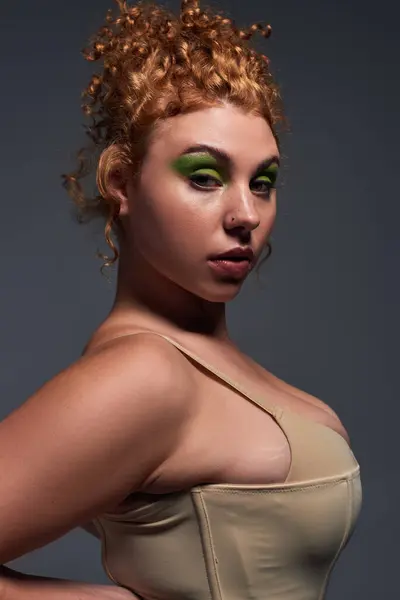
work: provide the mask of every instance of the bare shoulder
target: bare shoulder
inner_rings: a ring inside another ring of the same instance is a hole
[[[177,348],[160,336],[153,333],[146,331],[105,338],[99,343],[88,345],[81,359],[98,360],[106,363],[111,358],[111,372],[115,367],[114,362],[120,365],[123,370],[127,366],[126,372],[130,374],[129,379],[136,378],[139,373],[141,382],[158,391],[173,392],[166,395],[171,404],[176,401],[178,406],[182,407],[181,401],[185,399],[185,394],[193,382],[192,370],[188,368],[187,361]]]
[[[54,540],[75,527],[81,526],[124,499],[128,494],[150,481],[157,470],[179,447],[189,419],[187,396],[190,385],[190,373],[178,351],[163,340],[149,335],[135,335],[125,339],[112,340],[84,356],[50,380],[0,423],[0,471],[2,475],[2,492],[0,496],[0,563],[6,563]]]

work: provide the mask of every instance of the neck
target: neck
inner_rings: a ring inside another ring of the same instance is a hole
[[[196,296],[161,275],[148,265],[132,265],[131,259],[127,260],[126,254],[121,253],[119,261],[117,289],[112,312],[126,322],[130,319],[135,323],[150,329],[167,332],[179,331],[193,333],[220,340],[229,340],[226,322],[225,303],[210,302]]]

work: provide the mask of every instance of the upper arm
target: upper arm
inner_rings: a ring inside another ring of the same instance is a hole
[[[83,357],[47,383],[0,424],[0,563],[6,563],[54,540],[73,528],[82,525],[112,507],[148,480],[159,466],[171,455],[178,444],[187,421],[187,382],[180,354],[163,340],[138,335],[129,339],[118,341],[92,356]]]

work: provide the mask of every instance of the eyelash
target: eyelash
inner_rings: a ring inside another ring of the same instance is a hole
[[[191,186],[195,189],[201,191],[212,191],[216,187],[220,187],[220,185],[214,186],[209,186],[200,184],[196,179],[202,179],[211,180],[219,184],[223,184],[218,179],[211,176],[212,175],[200,174],[197,175],[195,174],[191,176],[190,175],[189,179]],[[273,183],[269,183],[265,181],[258,182],[267,186],[267,191],[263,192],[254,192],[258,195],[265,196],[270,196],[271,190],[275,187]]]
[[[221,182],[216,178],[208,174],[195,174],[191,176],[190,175],[189,180],[195,189],[199,189],[204,191],[206,189],[214,189],[210,187],[212,186],[202,185],[195,180],[211,180],[217,183],[217,184],[221,184],[223,182]]]

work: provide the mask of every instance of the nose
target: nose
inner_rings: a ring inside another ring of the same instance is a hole
[[[241,189],[234,192],[230,199],[231,201],[229,207],[226,211],[224,218],[224,228],[228,231],[239,228],[243,231],[250,232],[257,228],[260,224],[260,216],[256,206],[254,198],[250,191]]]

